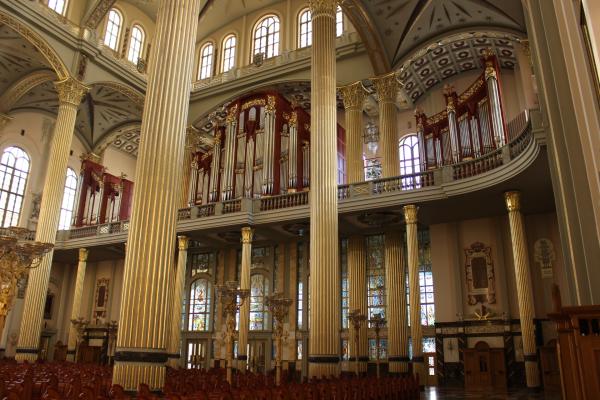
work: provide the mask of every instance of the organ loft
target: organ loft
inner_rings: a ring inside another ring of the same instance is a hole
[[[591,0],[437,0],[244,0],[0,0],[0,399],[454,399],[478,397],[593,400],[600,389],[600,275],[596,263],[600,249],[600,6]]]

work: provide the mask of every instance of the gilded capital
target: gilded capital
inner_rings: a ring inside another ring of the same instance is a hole
[[[371,79],[376,91],[378,99],[380,103],[396,103],[397,93],[400,85],[396,77],[395,72],[387,75]]]
[[[418,212],[418,207],[415,205],[407,205],[403,207],[404,211],[405,220],[406,224],[416,224],[418,220],[417,216]]]
[[[68,78],[54,83],[56,90],[57,90],[60,103],[64,103],[72,105],[77,107],[81,102],[82,97],[86,94],[89,88],[79,81],[73,78]]]
[[[253,229],[249,227],[245,227],[241,229],[242,237],[242,243],[244,244],[248,244],[252,242],[253,237],[254,229]]]
[[[80,248],[79,251],[79,262],[87,262],[89,251],[85,248]]]
[[[504,197],[507,209],[510,212],[519,212],[521,208],[520,199],[520,192],[518,191],[510,191],[504,193]]]
[[[309,7],[313,18],[320,15],[330,16],[335,18],[337,6],[338,6],[339,0],[309,0]]]
[[[366,96],[366,92],[361,82],[357,82],[340,88],[340,94],[342,95],[344,106],[346,110],[357,110],[362,111],[364,100]]]
[[[188,237],[184,235],[181,235],[177,237],[178,239],[178,250],[181,251],[185,251],[188,249],[189,245],[189,237]]]

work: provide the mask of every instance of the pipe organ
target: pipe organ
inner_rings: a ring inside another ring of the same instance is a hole
[[[214,135],[215,139],[213,147],[205,152],[197,152],[193,158],[190,188],[190,205],[198,205],[244,197],[253,198],[276,195],[308,189],[310,182],[310,115],[300,107],[291,103],[278,93],[268,92],[243,97],[229,104],[224,123],[215,127]],[[338,142],[344,143],[344,130],[338,126]],[[338,157],[344,157],[343,153],[338,152]]]
[[[125,175],[115,176],[107,173],[102,165],[89,159],[83,159],[76,195],[76,208],[74,215],[73,225],[77,227],[121,221],[129,219],[131,208],[133,192],[133,182],[125,179]]]
[[[444,94],[446,101],[446,109],[428,118],[421,110],[417,109],[415,113],[419,144],[420,158],[423,170],[436,168],[481,156],[507,144],[506,129],[500,86],[500,69],[497,59],[491,51],[485,51],[482,60],[485,70],[469,88],[459,96],[451,86],[444,87]]]

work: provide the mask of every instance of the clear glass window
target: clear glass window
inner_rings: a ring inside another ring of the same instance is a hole
[[[119,12],[114,9],[110,9],[108,16],[108,20],[105,33],[104,40],[104,44],[117,52],[120,31],[122,24],[122,18]]]
[[[307,9],[300,14],[299,21],[299,31],[298,29],[299,36],[298,38],[299,42],[298,47],[301,48],[307,47],[312,45],[312,30],[311,11]]]
[[[204,79],[208,78],[212,75],[213,55],[214,51],[214,47],[212,43],[208,43],[202,47],[201,51],[201,55],[199,75],[199,79]]]
[[[17,226],[19,222],[19,218],[22,208],[26,184],[30,168],[30,159],[27,153],[18,147],[9,147],[4,151],[0,160],[0,203],[1,227]]]
[[[236,38],[236,36],[232,35],[227,37],[224,41],[223,46],[223,72],[227,72],[235,67]]]
[[[279,19],[275,16],[267,16],[260,21],[257,26],[254,33],[254,48],[253,55],[263,53],[265,58],[271,58],[279,55],[280,34],[280,26]]]
[[[132,29],[131,36],[130,45],[129,43],[128,60],[133,63],[137,64],[140,57],[141,57],[144,40],[145,35],[143,29],[138,25],[134,25]]]
[[[340,6],[338,4],[336,11],[336,36],[339,37],[343,34],[344,30],[344,21],[343,12]]]
[[[77,188],[77,176],[74,170],[68,167],[66,176],[65,187],[62,201],[61,205],[61,209],[59,221],[59,230],[64,230],[69,229],[72,220],[75,201],[75,197]]]
[[[251,276],[250,295],[250,330],[265,330],[266,326],[266,313],[267,311],[265,302],[265,298],[268,293],[268,280],[261,274],[255,274]]]
[[[65,15],[67,7],[66,8],[67,2],[66,0],[49,0],[48,3],[48,7],[56,12],[61,15]]]
[[[422,326],[433,326],[435,323],[435,309],[434,286],[431,262],[430,240],[428,230],[423,230],[418,232],[419,252],[419,280],[420,290],[421,322]],[[406,288],[408,315],[410,315],[410,293],[408,273],[406,274]],[[408,322],[410,326],[410,318]]]

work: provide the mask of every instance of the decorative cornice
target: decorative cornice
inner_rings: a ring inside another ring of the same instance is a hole
[[[521,208],[520,193],[519,191],[510,191],[504,193],[504,197],[507,210],[510,212],[519,212]]]
[[[397,98],[398,88],[399,90],[400,85],[396,77],[395,72],[387,75],[379,77],[373,78],[371,80],[375,88],[379,102],[382,103],[395,103]]]
[[[417,217],[418,211],[418,207],[415,205],[407,205],[403,207],[405,219],[406,224],[416,224],[418,220]]]
[[[54,83],[58,94],[59,100],[62,105],[64,103],[78,107],[81,102],[82,97],[86,94],[90,87],[85,86],[84,84],[73,78],[68,78]]]
[[[106,15],[110,9],[116,2],[116,0],[97,0],[96,4],[91,13],[84,22],[84,26],[93,30],[95,30]]]
[[[342,95],[344,106],[346,110],[357,110],[362,111],[364,103],[367,93],[364,88],[361,82],[357,82],[352,84],[345,86],[339,88],[340,94]]]
[[[89,252],[86,248],[80,248],[79,251],[79,262],[87,262],[88,258]]]

